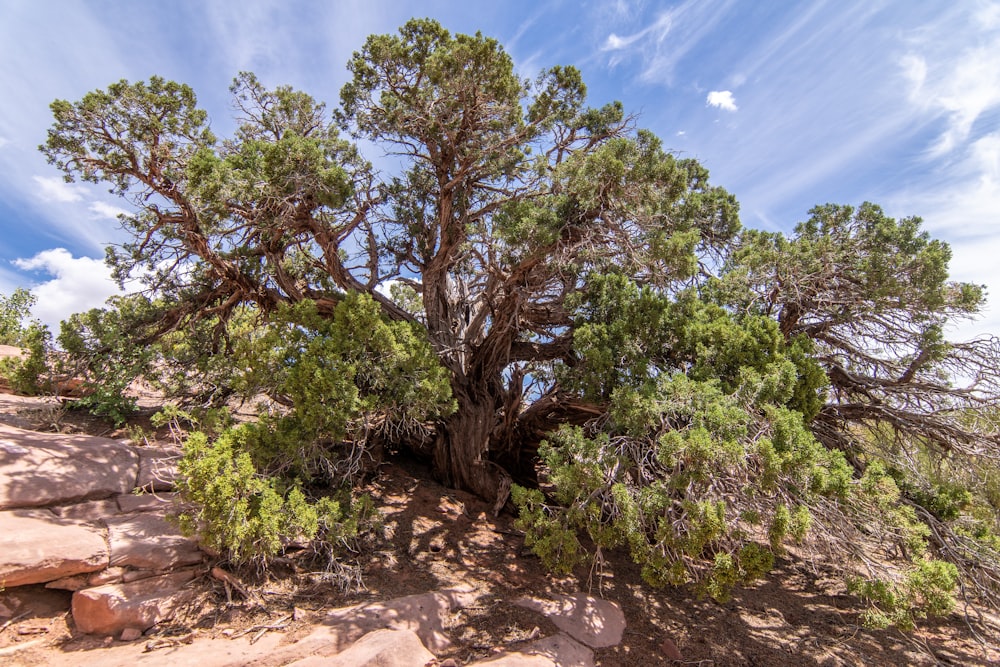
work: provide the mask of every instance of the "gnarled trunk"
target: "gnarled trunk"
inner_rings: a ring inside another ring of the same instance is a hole
[[[490,394],[485,386],[481,387],[455,381],[453,391],[458,407],[455,413],[440,426],[435,444],[433,461],[435,472],[445,485],[470,491],[486,501],[495,502],[504,477],[510,478],[500,467],[488,459],[490,439],[497,422],[495,399]]]

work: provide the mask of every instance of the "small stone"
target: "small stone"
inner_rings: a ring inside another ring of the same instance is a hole
[[[142,631],[136,628],[129,627],[123,630],[120,636],[120,640],[128,642],[134,641],[142,637]]]
[[[439,663],[439,667],[460,667],[460,663],[453,658],[448,658],[443,661]]]
[[[660,645],[660,650],[669,660],[676,661],[682,661],[683,657],[674,641],[669,638],[665,638]]]

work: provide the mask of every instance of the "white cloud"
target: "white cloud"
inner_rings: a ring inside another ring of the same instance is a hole
[[[2,136],[0,136],[0,149],[1,149],[5,146],[11,142],[6,138]]]
[[[624,35],[613,32],[609,34],[601,48],[603,52],[613,52],[609,64],[613,67],[629,56],[636,56],[644,64],[639,79],[651,83],[672,83],[677,64],[703,39],[708,36],[732,5],[730,0],[719,2],[707,2],[703,0],[688,0],[682,4],[659,14],[653,22],[640,30]]]
[[[100,201],[95,201],[90,204],[89,209],[96,217],[103,218],[116,219],[121,215],[128,215],[128,211]]]
[[[116,283],[112,280],[109,269],[102,260],[85,257],[76,258],[62,247],[43,251],[30,258],[14,260],[13,265],[24,271],[42,271],[54,278],[29,287],[38,300],[32,314],[55,333],[59,332],[59,323],[72,314],[103,306],[107,298],[120,292]]]
[[[58,202],[69,203],[82,201],[86,192],[84,188],[67,183],[58,177],[50,177],[34,176],[33,179],[38,186],[37,195],[44,199],[57,201]]]
[[[710,106],[720,108],[727,111],[734,112],[738,109],[731,91],[713,91],[709,92],[706,99],[706,103]]]
[[[671,29],[672,21],[672,13],[665,13],[660,15],[654,23],[641,30],[629,35],[623,37],[613,33],[609,34],[601,50],[620,50],[625,49],[651,35],[659,42],[663,40]]]
[[[996,67],[1000,59],[1000,35],[986,27],[985,32],[968,41],[973,45],[966,48],[956,47],[954,41],[947,41],[943,44],[936,34],[914,44],[915,48],[904,56],[900,61],[904,77],[910,86],[910,101],[932,117],[944,116],[947,126],[930,148],[931,157],[941,157],[961,147],[970,137],[977,120],[1000,107],[1000,68]],[[974,16],[972,23],[987,27],[989,20]]]

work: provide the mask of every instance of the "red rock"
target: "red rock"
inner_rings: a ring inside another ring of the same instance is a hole
[[[187,601],[193,595],[193,591],[182,588],[184,584],[195,578],[195,572],[187,570],[125,584],[111,584],[77,591],[72,597],[72,613],[75,624],[80,631],[92,634],[114,635],[129,627],[144,631],[170,616],[177,607]]]
[[[482,661],[471,663],[468,667],[556,667],[557,663],[545,656],[528,654],[520,652],[514,652],[512,653],[506,653],[498,657]]]
[[[52,512],[61,518],[87,522],[95,522],[120,513],[118,504],[114,498],[90,501],[60,506],[51,508]]]
[[[332,657],[313,656],[291,663],[286,667],[423,667],[434,660],[435,656],[427,650],[414,632],[407,630],[378,630],[365,635],[344,651]]]
[[[674,641],[669,638],[665,638],[660,645],[660,649],[666,658],[672,661],[683,661],[683,657]]]
[[[180,449],[174,448],[163,449],[137,448],[139,459],[139,468],[135,486],[146,491],[165,492],[173,490],[177,474],[177,462],[181,454]]]
[[[139,456],[132,447],[113,440],[90,436],[42,433],[20,429],[0,423],[0,509],[46,506],[90,499],[106,498],[134,489],[139,469]]]
[[[178,502],[179,493],[144,493],[138,494],[130,493],[117,496],[116,501],[120,512],[124,514],[157,511],[163,511],[172,507]],[[140,462],[142,458],[140,454]]]
[[[177,527],[166,520],[161,514],[144,513],[110,518],[106,521],[108,528],[108,537],[110,548],[110,565],[115,566],[129,566],[140,569],[163,570],[201,562],[203,555],[195,541],[182,535]]]
[[[123,581],[123,576],[126,572],[126,569],[122,567],[108,567],[107,569],[93,573],[88,577],[87,581],[88,587],[94,587],[112,583],[119,583]]]
[[[548,658],[557,665],[577,667],[595,667],[593,651],[564,633],[559,633],[550,637],[543,638],[533,642],[521,651],[530,655],[538,655]]]
[[[345,639],[352,641],[366,632],[378,629],[409,630],[416,633],[423,644],[433,651],[440,652],[448,648],[451,644],[443,629],[452,609],[465,603],[473,597],[473,593],[454,591],[443,591],[408,596],[380,603],[370,603],[334,610],[328,613],[324,621],[325,625],[335,626]]]
[[[561,630],[576,640],[594,648],[603,648],[620,644],[626,623],[619,604],[580,593],[571,596],[559,596],[554,600],[545,600],[533,598],[524,598],[515,602],[519,606],[541,613],[547,617]]]
[[[45,588],[63,590],[76,591],[88,587],[88,578],[84,575],[74,575],[49,582],[45,584]]]
[[[48,582],[79,574],[89,573],[106,568],[110,562],[105,533],[103,529],[61,519],[46,511],[38,510],[14,510],[0,513],[0,585],[9,587]]]

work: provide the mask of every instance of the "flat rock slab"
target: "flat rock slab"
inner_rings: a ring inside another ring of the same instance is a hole
[[[204,557],[195,541],[182,535],[178,527],[170,522],[162,515],[155,513],[143,513],[108,518],[106,522],[108,529],[108,540],[110,547],[110,566],[130,566],[134,568],[153,570],[165,570],[201,562]]]
[[[133,447],[113,440],[91,436],[41,433],[0,424],[0,509],[46,506],[90,499],[105,498],[131,491],[135,486],[139,470],[139,457]]]
[[[424,647],[417,635],[410,630],[378,630],[365,635],[346,650],[332,657],[311,656],[291,663],[286,667],[424,667],[435,660],[435,656]]]
[[[141,493],[120,495],[116,499],[120,512],[124,514],[156,511],[161,512],[174,507],[178,507],[180,502],[178,493]]]
[[[139,467],[136,487],[147,491],[160,492],[170,491],[174,489],[177,475],[177,464],[182,453],[179,448],[171,448],[155,449],[142,447],[136,449],[139,457]]]
[[[126,584],[110,584],[74,592],[72,600],[72,613],[75,624],[80,631],[92,634],[117,635],[128,627],[144,631],[170,616],[179,605],[190,599],[193,591],[182,587],[195,578],[194,571],[180,571],[161,576],[149,578]]]
[[[369,632],[379,629],[406,630],[414,632],[425,646],[437,654],[452,645],[444,631],[444,625],[454,608],[470,603],[476,597],[472,592],[440,591],[403,597],[385,602],[364,604],[330,611],[324,619],[324,625],[333,626],[349,643]]]
[[[105,529],[58,518],[46,510],[15,510],[0,512],[0,585],[7,587],[49,582],[79,574],[94,572],[106,568],[110,562]]]
[[[522,598],[513,604],[538,612],[546,616],[561,630],[574,639],[593,648],[603,648],[620,644],[626,624],[623,612],[618,603],[579,593],[571,596],[560,596],[552,600],[532,598]]]

